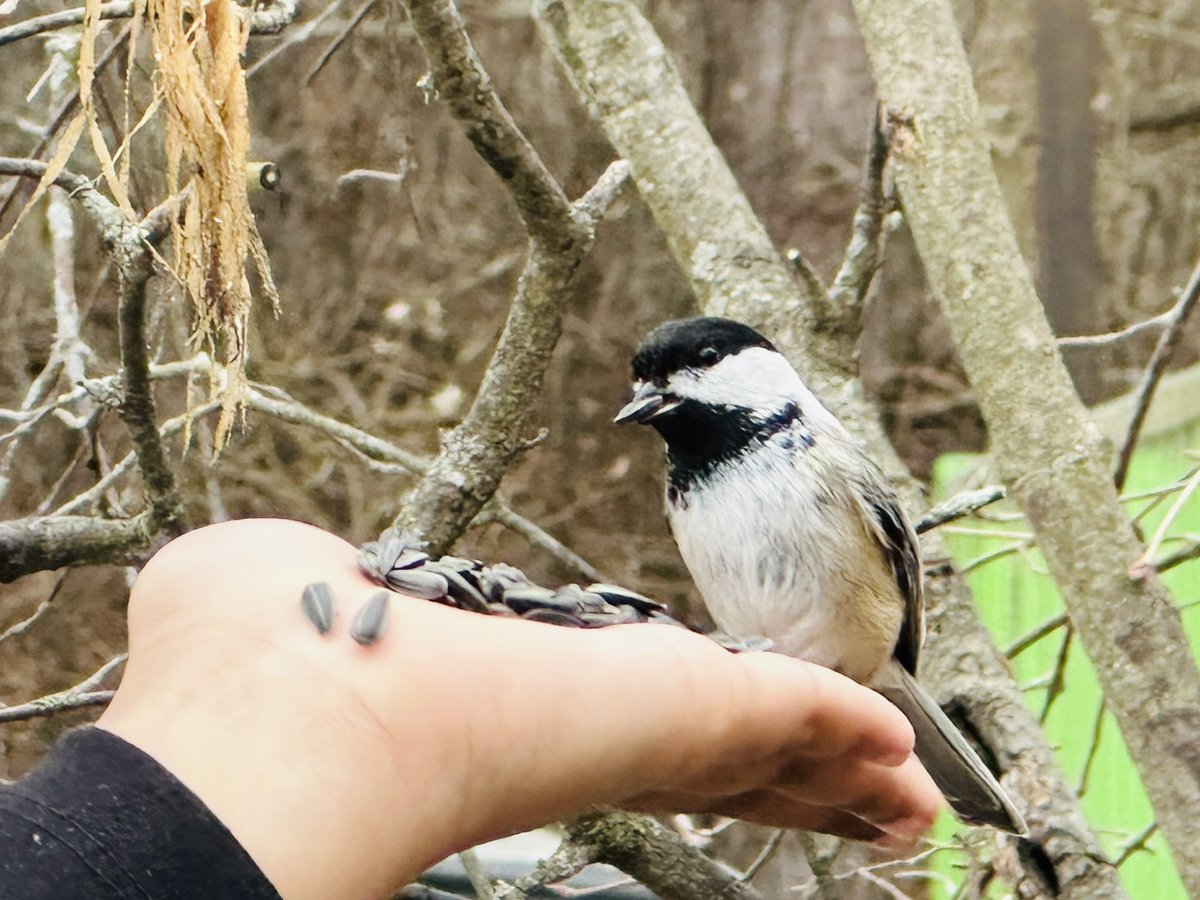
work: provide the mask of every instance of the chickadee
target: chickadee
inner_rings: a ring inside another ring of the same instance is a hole
[[[772,343],[748,326],[726,319],[706,317],[667,322],[649,333],[631,360],[635,392],[614,421],[652,424],[666,442],[668,466],[666,490],[667,517],[683,558],[717,626],[735,637],[766,636],[780,652],[826,666],[878,691],[904,712],[915,729],[917,754],[961,820],[1023,834],[1026,825],[1001,786],[944,713],[914,679],[924,634],[921,559],[916,534],[885,477],[840,423],[815,397]]]

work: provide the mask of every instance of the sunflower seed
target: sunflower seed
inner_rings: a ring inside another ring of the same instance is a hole
[[[352,638],[361,645],[369,645],[379,640],[386,631],[390,593],[386,591],[377,591],[364,605],[355,616],[350,632]]]
[[[601,595],[608,603],[618,606],[627,606],[632,607],[645,614],[665,609],[664,604],[630,590],[615,585],[602,583],[589,584],[586,590]]]
[[[301,596],[300,605],[305,615],[321,635],[328,633],[332,628],[335,612],[335,600],[333,592],[328,583],[324,582],[306,584]]]
[[[443,575],[425,568],[419,569],[403,569],[390,571],[386,578],[387,584],[397,591],[422,599],[441,601],[446,599],[448,592],[448,581]]]

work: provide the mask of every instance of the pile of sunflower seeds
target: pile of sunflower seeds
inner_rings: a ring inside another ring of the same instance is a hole
[[[535,583],[520,570],[507,564],[486,565],[479,561],[450,555],[434,559],[411,536],[389,529],[377,540],[363,545],[357,559],[361,570],[371,579],[391,590],[473,612],[521,618],[569,627],[592,628],[621,624],[644,623],[687,627],[669,615],[664,604],[617,585],[595,583],[582,587],[573,583],[552,590]],[[388,592],[378,592],[357,613],[350,634],[360,643],[369,645],[380,638],[386,627]],[[306,586],[300,603],[306,615],[322,635],[330,629],[334,599],[328,585],[319,583]],[[720,632],[707,635],[730,652],[770,649],[770,642],[764,638],[737,639]]]

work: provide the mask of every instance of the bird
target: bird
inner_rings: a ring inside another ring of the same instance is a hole
[[[915,731],[915,752],[961,821],[1024,835],[1027,830],[1023,817],[987,766],[915,676],[924,635],[924,601],[920,548],[914,528],[886,477],[842,424],[818,400],[771,341],[749,326],[727,318],[699,317],[664,322],[646,336],[632,357],[633,394],[613,421],[652,425],[666,443],[665,514],[681,555],[716,626],[735,638],[765,637],[776,650],[835,670],[881,693],[905,714]]]

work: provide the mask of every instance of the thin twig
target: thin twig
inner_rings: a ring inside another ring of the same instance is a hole
[[[362,458],[373,470],[393,474],[421,474],[427,472],[431,464],[429,460],[358,428],[317,412],[296,401],[268,397],[259,390],[251,389],[246,399],[246,408],[265,413],[284,421],[312,428],[327,435]],[[475,525],[494,521],[525,538],[531,546],[548,553],[592,581],[605,581],[603,575],[591,564],[529,519],[515,512],[497,497],[482,509],[475,519]]]
[[[65,516],[76,512],[99,500],[121,476],[132,469],[136,462],[136,454],[131,452],[124,457],[90,487],[58,507],[51,513],[52,517]],[[163,423],[160,434],[163,439],[170,437],[184,430],[190,422],[203,415],[207,415],[221,407],[221,400],[213,400],[185,412]]]
[[[1005,487],[997,485],[960,493],[933,507],[914,524],[919,535],[949,522],[973,513],[982,508],[1003,499],[1006,495]]]
[[[965,575],[997,560],[1023,551],[1030,545],[1030,541],[1025,540],[1016,542],[986,553],[962,565],[959,569],[959,574]]]
[[[86,10],[82,7],[31,18],[0,29],[0,47],[28,37],[81,24]],[[296,0],[274,0],[276,1],[255,9],[251,16],[251,34],[276,34],[294,19],[298,5]],[[133,15],[134,7],[132,0],[116,0],[101,5],[98,16],[99,20],[114,20],[128,18]]]
[[[486,506],[476,521],[478,522],[495,521],[524,538],[530,545],[551,555],[593,582],[605,582],[605,578],[594,566],[532,521],[516,513],[503,503],[496,501]]]
[[[374,7],[379,0],[366,0],[333,39],[324,51],[305,77],[304,83],[306,87],[311,84],[342,45]]]
[[[1137,400],[1118,458],[1114,478],[1118,491],[1124,486],[1133,454],[1157,386],[1182,337],[1185,326],[1200,297],[1200,260],[1198,260],[1178,301],[1171,311],[1171,321],[1160,336],[1137,391]]]
[[[1172,322],[1175,312],[1175,305],[1173,307],[1151,318],[1133,324],[1119,331],[1101,334],[1068,336],[1056,338],[1059,348],[1100,348],[1109,347],[1148,332],[1159,332]]]
[[[261,391],[251,388],[246,399],[246,408],[262,412],[289,423],[303,425],[322,432],[337,440],[344,442],[371,458],[399,465],[411,473],[420,474],[429,470],[430,461],[367,432],[315,411],[294,400],[283,400],[269,397]]]
[[[1186,485],[1160,523],[1140,558],[1131,565],[1129,571],[1131,578],[1138,580],[1157,570],[1154,561],[1169,529],[1194,491],[1200,486],[1200,466],[1188,478]]]
[[[40,602],[33,612],[24,619],[12,625],[0,634],[0,643],[23,633],[39,620],[45,612],[50,609],[54,600],[64,584],[68,573],[64,572],[57,580],[54,587],[48,596]]]
[[[280,41],[246,70],[246,79],[250,78],[288,49],[305,41],[327,20],[335,14],[341,7],[343,0],[332,0],[318,15],[300,27],[290,32],[286,40]]]
[[[115,692],[111,690],[96,690],[116,668],[125,662],[127,654],[122,653],[106,663],[87,678],[66,690],[47,695],[25,703],[0,708],[0,723],[20,721],[51,715],[65,710],[107,704]]]
[[[1004,652],[1007,657],[1012,659],[1055,631],[1069,623],[1066,613],[1060,613],[1044,622],[1023,636],[1015,640]]]
[[[1200,558],[1200,539],[1189,543],[1183,547],[1173,552],[1154,564],[1154,569],[1159,573],[1165,572],[1183,563]]]
[[[48,14],[31,18],[0,29],[0,47],[28,37],[81,24],[84,16],[84,8],[77,8]],[[127,18],[132,15],[134,5],[132,0],[115,0],[115,2],[104,3],[99,6],[98,19],[107,20]]]
[[[42,402],[57,381],[62,367],[62,360],[59,354],[52,349],[50,357],[42,370],[30,385],[22,401],[20,410],[9,414],[14,417],[31,414],[31,408]],[[4,497],[12,482],[9,476],[15,457],[17,446],[16,441],[23,435],[23,429],[19,427],[9,434],[0,436],[0,445],[10,440],[12,443],[0,458],[0,500]]]
[[[1158,822],[1152,822],[1138,834],[1134,836],[1126,843],[1122,847],[1116,858],[1112,863],[1115,867],[1120,867],[1131,857],[1138,852],[1146,850],[1148,841],[1158,830]]]
[[[18,427],[13,431],[0,436],[0,444],[5,443],[37,424],[53,412],[71,407],[89,399],[111,397],[115,401],[121,381],[119,374],[86,379],[52,400],[34,408],[15,411],[0,409],[0,422],[16,422]],[[211,358],[202,353],[189,359],[170,363],[152,365],[149,372],[150,378],[156,380],[206,373],[212,370]]]
[[[1100,744],[1107,711],[1106,702],[1101,697],[1095,716],[1089,743],[1076,794],[1081,798],[1086,794],[1089,784],[1090,777]]]
[[[57,138],[60,131],[74,113],[79,101],[79,87],[77,86],[62,102],[51,117],[51,121],[32,151],[31,158],[39,159],[46,153]],[[117,36],[96,61],[94,70],[96,78],[125,45],[131,34],[133,25],[130,23],[125,25]],[[32,195],[34,188],[34,183],[25,184],[18,182],[8,191],[0,205],[0,223],[2,223],[9,209],[19,197],[22,201]]]
[[[884,174],[889,154],[889,145],[882,102],[874,110],[860,191],[860,201],[853,218],[853,232],[840,266],[829,289],[830,304],[837,315],[857,334],[863,303],[873,278],[881,263],[884,208]]]
[[[55,185],[69,192],[96,223],[109,253],[121,276],[119,311],[123,394],[119,410],[130,432],[157,527],[176,534],[183,529],[182,509],[172,472],[166,461],[155,419],[155,407],[150,385],[149,361],[144,328],[146,285],[154,270],[145,234],[138,224],[127,221],[121,210],[96,189],[89,180],[64,170],[55,179]],[[39,179],[46,172],[46,164],[38,160],[0,158],[0,173]]]
[[[1073,629],[1068,622],[1055,662],[1052,672],[1047,684],[1047,692],[1039,718],[1040,723],[1045,724],[1054,703],[1062,693],[1065,687],[1065,672],[1074,635]]]
[[[786,261],[790,269],[803,285],[808,295],[817,299],[822,311],[822,315],[826,321],[836,321],[838,315],[829,301],[828,291],[823,280],[811,262],[798,247],[788,248],[785,254]]]
[[[404,184],[409,174],[407,164],[402,160],[399,170],[395,172],[365,168],[355,168],[340,175],[335,183],[335,188],[339,190],[351,184],[361,181],[378,181],[393,184],[399,187]]]
[[[740,876],[742,881],[747,882],[752,881],[763,867],[775,854],[781,844],[784,833],[784,829],[775,829],[768,838],[756,857]]]
[[[877,886],[885,893],[894,900],[912,900],[912,897],[868,870],[868,869],[855,869],[857,875],[867,881]]]

